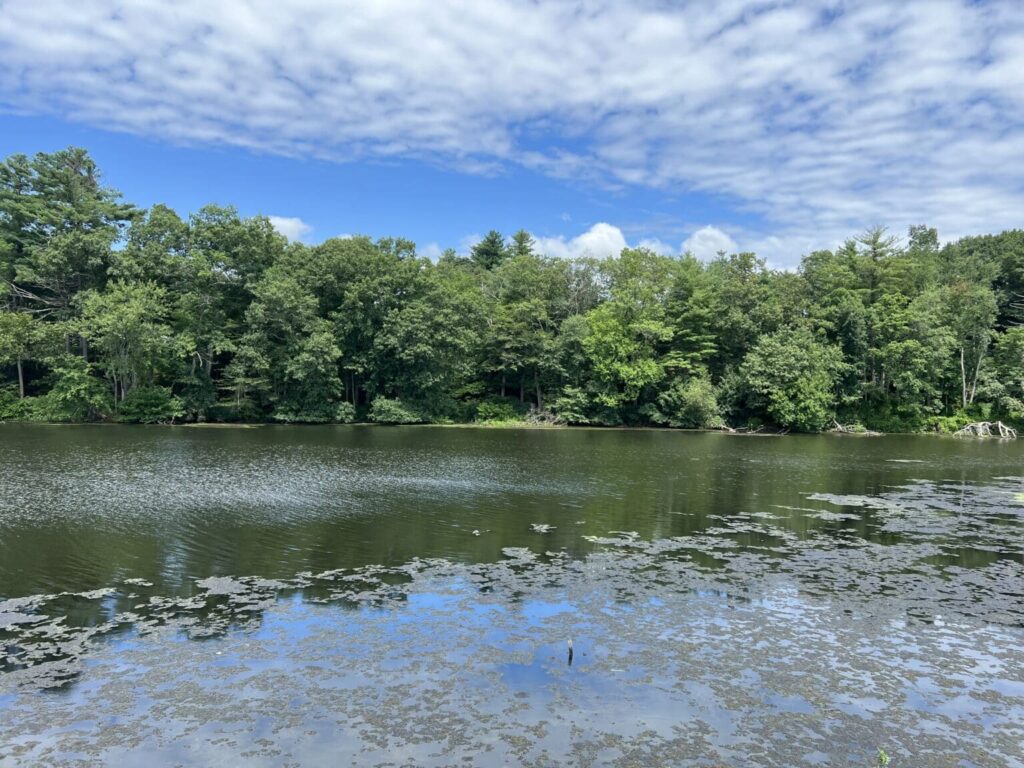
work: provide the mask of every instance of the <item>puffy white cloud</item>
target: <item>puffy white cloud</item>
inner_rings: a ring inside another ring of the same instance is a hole
[[[797,267],[802,256],[821,249],[833,249],[839,247],[846,238],[858,233],[848,231],[828,233],[824,232],[807,232],[794,231],[768,235],[752,235],[751,239],[743,238],[743,250],[752,251],[766,260],[770,267],[792,269]]]
[[[910,223],[930,223],[947,236],[1019,225],[1024,201],[1024,20],[1019,0],[813,0],[799,4],[741,0],[719,3],[594,0],[582,13],[576,0],[464,2],[460,0],[242,0],[161,2],[157,0],[6,0],[0,4],[0,109],[54,114],[87,124],[183,142],[232,145],[268,152],[343,160],[367,157],[424,159],[472,173],[490,173],[511,164],[604,185],[640,185],[714,194],[754,213],[763,224],[761,238],[811,230],[826,240],[882,222],[899,232]]]
[[[417,248],[417,255],[424,257],[436,262],[442,254],[443,250],[437,242],[431,242]]]
[[[294,241],[301,240],[312,231],[313,227],[305,222],[301,218],[295,217],[267,216],[276,231],[290,240]]]
[[[675,247],[657,238],[644,238],[637,243],[637,247],[648,249],[656,253],[664,255],[675,255],[679,252]]]
[[[537,251],[545,255],[565,258],[583,256],[591,256],[601,258],[609,256],[616,256],[628,245],[621,229],[608,223],[600,222],[593,225],[589,230],[568,240],[564,236],[550,237],[535,237]]]
[[[697,230],[682,243],[682,251],[690,253],[702,260],[709,260],[713,258],[721,251],[732,254],[738,250],[737,244],[727,233],[716,227],[708,225]]]

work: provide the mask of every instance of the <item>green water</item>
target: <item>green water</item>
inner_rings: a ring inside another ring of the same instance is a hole
[[[0,425],[0,724],[0,765],[95,761],[125,765],[230,763],[327,765],[572,764],[798,765],[867,764],[879,745],[913,765],[1020,765],[1024,750],[1024,441],[971,441],[937,437],[747,436],[656,431],[345,427],[202,428]],[[568,637],[576,642],[574,664],[565,659]]]
[[[809,494],[872,495],[914,479],[972,483],[1022,473],[1024,442],[978,442],[928,437],[744,436],[643,431],[337,427],[192,428],[92,426],[65,427],[1,425],[0,438],[0,596],[13,597],[44,592],[96,589],[123,577],[142,577],[175,592],[197,577],[240,574],[287,578],[300,571],[407,562],[411,557],[445,557],[467,562],[495,560],[504,547],[561,548],[580,556],[593,548],[581,537],[628,529],[647,539],[699,533],[740,512],[767,512],[779,517],[776,526],[795,533],[839,527],[873,538],[872,515],[839,524],[810,517],[804,512]],[[968,566],[991,562],[996,555],[972,549],[968,540],[953,553]],[[530,530],[535,522],[555,526],[543,539]]]

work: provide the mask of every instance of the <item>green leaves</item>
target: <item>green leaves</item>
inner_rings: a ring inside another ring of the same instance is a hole
[[[449,251],[436,262],[417,256],[415,244],[405,238],[344,237],[312,246],[287,242],[263,216],[242,217],[235,208],[209,205],[185,219],[163,204],[142,213],[120,201],[84,150],[73,148],[52,154],[12,155],[0,164],[0,383],[7,413],[26,418],[166,420],[244,419],[318,423],[373,418],[383,421],[502,419],[531,410],[572,423],[716,427],[727,418],[804,430],[826,428],[833,416],[887,429],[914,429],[957,411],[987,410],[996,418],[1024,420],[1024,344],[1017,325],[1024,320],[1024,231],[972,237],[942,246],[934,228],[913,226],[904,241],[874,227],[833,251],[812,251],[796,271],[776,271],[751,252],[724,254],[708,263],[628,248],[614,258],[549,259],[525,229],[507,239],[493,229],[464,256]]]
[[[169,387],[149,386],[140,386],[131,390],[121,403],[118,412],[118,420],[123,422],[146,423],[164,423],[171,422],[184,415],[185,410],[181,400],[173,395]]]
[[[378,397],[372,403],[369,415],[371,421],[383,424],[414,424],[424,422],[424,418],[417,410],[397,399],[391,399],[383,397]]]
[[[51,154],[40,153],[30,160],[22,155],[11,156],[0,165],[0,242],[4,243],[3,253],[4,265],[0,272],[10,282],[15,296],[39,313],[53,314],[62,319],[70,318],[72,300],[78,292],[102,287],[106,280],[112,247],[121,237],[125,227],[137,214],[132,206],[119,203],[119,193],[100,184],[99,170],[86,151],[70,148]]]
[[[658,383],[665,375],[664,351],[675,334],[666,317],[665,299],[669,292],[675,262],[646,250],[627,250],[619,258],[606,261],[602,266],[610,274],[611,280],[608,299],[587,314],[588,332],[582,343],[596,379],[595,398],[598,403],[612,408],[628,403],[636,403],[646,389]]]
[[[95,374],[95,367],[75,355],[63,355],[50,360],[50,390],[41,400],[37,415],[43,421],[86,421],[104,417],[112,412],[114,402],[109,388]]]
[[[714,387],[705,372],[696,375],[675,380],[659,394],[650,410],[651,418],[655,423],[679,428],[706,429],[721,427],[724,423]]]
[[[228,373],[236,388],[236,400],[256,398],[258,402],[273,407],[283,421],[327,422],[333,420],[343,391],[338,365],[342,357],[331,322],[319,316],[316,298],[303,289],[296,278],[272,268],[253,287],[253,300],[245,314],[246,332],[240,342]]]
[[[168,322],[169,311],[167,292],[153,283],[118,283],[112,285],[107,292],[88,291],[79,296],[82,314],[78,327],[81,334],[100,354],[101,365],[106,371],[112,383],[115,405],[124,399],[135,386],[151,384],[159,368],[166,362],[175,358],[182,350],[181,341]]]
[[[843,365],[842,356],[837,347],[819,342],[806,326],[795,330],[786,330],[762,337],[743,361],[741,372],[751,405],[759,409],[780,426],[801,431],[815,431],[823,429],[833,418],[836,399],[835,384]]]
[[[472,247],[471,256],[474,262],[481,268],[485,270],[491,270],[508,258],[510,253],[505,244],[503,235],[494,229],[487,233],[482,240]],[[522,251],[522,244],[517,245]]]
[[[32,315],[22,312],[0,311],[0,364],[10,364],[19,359],[23,360],[28,358],[38,335],[37,324],[34,320]]]

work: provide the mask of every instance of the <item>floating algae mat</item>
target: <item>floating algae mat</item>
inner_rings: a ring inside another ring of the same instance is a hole
[[[190,431],[185,445],[155,429],[157,459],[148,451],[121,465],[138,474],[141,491],[123,488],[107,511],[91,505],[94,529],[118,521],[104,566],[85,557],[94,543],[20,559],[20,577],[4,559],[7,592],[0,604],[0,765],[524,765],[721,766],[872,765],[881,747],[897,766],[1017,766],[1024,754],[1024,480],[1012,472],[1021,457],[1000,447],[879,439],[854,471],[841,468],[852,440],[710,440],[688,435],[571,437],[473,434],[466,430],[280,431],[278,441],[245,455],[245,465],[263,462],[288,489],[294,461],[310,465],[312,480],[293,495],[251,484],[250,509],[223,502],[242,488],[218,489],[207,511],[222,527],[205,529],[189,510],[205,486],[179,498],[144,488],[156,460],[229,483],[227,468],[247,477],[236,451],[222,454],[224,430]],[[39,508],[48,480],[0,502],[0,531],[24,544],[39,528],[74,529],[74,501],[62,497],[49,514]],[[419,479],[437,446],[397,447],[431,432],[454,442],[438,457],[436,485],[452,484],[448,494]],[[355,464],[365,473],[337,511],[307,487],[327,488]],[[242,548],[281,552],[279,558],[238,559]],[[694,471],[692,458],[719,464],[712,479]],[[78,485],[86,506],[101,490],[87,481]],[[537,446],[563,459],[536,465]],[[16,474],[28,472],[29,458],[8,459]],[[922,462],[888,461],[906,454],[918,447]],[[133,494],[153,499],[148,509],[129,504]],[[735,490],[737,476],[758,481]],[[280,440],[299,440],[284,453]]]

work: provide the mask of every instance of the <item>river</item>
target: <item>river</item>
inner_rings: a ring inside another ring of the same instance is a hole
[[[882,748],[897,766],[1022,766],[1024,755],[1024,441],[970,440],[924,436],[748,436],[644,430],[486,429],[430,427],[163,427],[0,425],[0,765],[514,765],[873,766]]]

